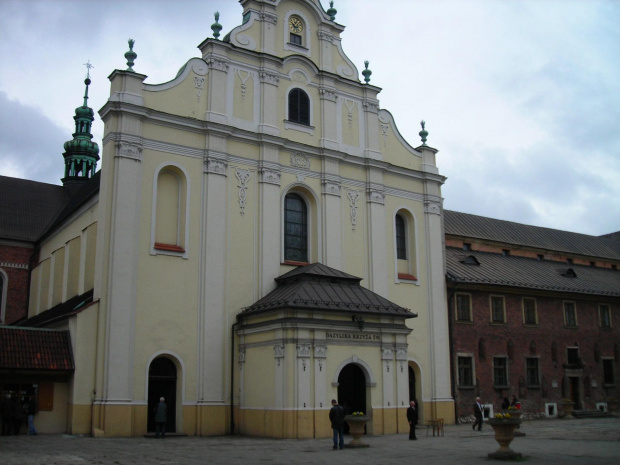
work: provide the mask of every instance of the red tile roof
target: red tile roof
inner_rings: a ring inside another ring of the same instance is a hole
[[[16,327],[0,326],[0,370],[41,370],[62,372],[73,371],[74,367],[69,330],[50,330]]]

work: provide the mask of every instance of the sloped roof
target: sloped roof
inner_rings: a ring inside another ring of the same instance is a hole
[[[51,323],[65,319],[83,310],[87,305],[93,301],[93,289],[83,294],[72,298],[49,309],[31,318],[17,322],[16,324],[22,327],[41,327]]]
[[[67,191],[61,186],[4,176],[0,176],[0,238],[20,241],[35,242],[51,222],[68,199]]]
[[[68,189],[62,186],[3,176],[0,176],[0,238],[18,241],[35,242],[42,238],[45,234],[56,227],[89,199],[99,191],[100,179],[100,172],[97,172],[93,177],[82,185]]]
[[[67,372],[74,370],[74,364],[69,331],[63,330],[47,330],[7,326],[0,326],[0,370],[41,370],[61,372]]]
[[[418,316],[407,309],[396,304],[365,288],[360,285],[361,279],[319,263],[300,267],[276,278],[277,288],[247,308],[239,314],[239,318],[259,313],[281,309],[295,309],[316,310],[362,314],[390,315],[410,318]]]
[[[459,236],[539,249],[615,260],[620,260],[620,242],[612,239],[528,225],[446,210],[444,222],[446,235]]]
[[[449,282],[455,280],[460,283],[493,285],[542,290],[616,297],[620,297],[620,272],[605,268],[568,264],[555,261],[548,261],[522,257],[510,256],[494,253],[471,251],[466,252],[458,248],[446,247],[446,254],[447,273]]]

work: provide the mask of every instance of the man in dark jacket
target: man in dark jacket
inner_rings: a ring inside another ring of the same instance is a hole
[[[161,397],[160,400],[155,409],[156,436],[156,438],[165,438],[165,430],[167,419],[167,407],[164,397]]]
[[[410,403],[410,407],[407,410],[407,419],[410,426],[410,430],[409,437],[410,440],[417,440],[415,429],[418,419],[418,413],[415,401],[412,400]]]
[[[329,413],[329,417],[333,431],[333,449],[336,450],[340,449],[341,451],[344,447],[344,419],[345,417],[344,410],[338,403],[334,398],[331,402],[332,406]]]

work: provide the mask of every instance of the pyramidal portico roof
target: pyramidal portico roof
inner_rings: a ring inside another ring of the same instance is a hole
[[[297,268],[275,279],[277,286],[274,290],[247,308],[239,314],[238,318],[281,309],[318,310],[324,311],[398,316],[410,319],[418,315],[409,310],[396,304],[360,285],[362,279],[319,263],[315,263]]]

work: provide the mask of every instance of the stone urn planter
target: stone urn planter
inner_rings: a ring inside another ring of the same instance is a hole
[[[521,454],[512,450],[509,446],[515,436],[515,430],[521,422],[521,420],[511,417],[509,418],[492,418],[488,420],[495,433],[495,439],[498,443],[500,447],[496,452],[487,454],[489,458],[503,460],[517,460],[522,458]]]
[[[562,403],[564,410],[564,414],[565,412],[564,418],[569,419],[574,419],[573,415],[572,415],[575,403],[573,402],[569,399],[563,399]]]
[[[523,432],[522,432],[520,428],[522,423],[521,418],[523,412],[519,409],[514,409],[510,410],[506,410],[505,413],[509,414],[511,418],[515,419],[520,420],[520,424],[519,424],[514,432],[514,436],[517,437],[523,436],[527,435]]]
[[[364,443],[360,438],[364,435],[365,427],[368,420],[369,422],[369,417],[365,415],[346,415],[345,420],[349,426],[349,432],[353,438],[349,443],[345,444],[345,447],[350,448],[358,448],[369,447],[369,444]]]

